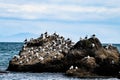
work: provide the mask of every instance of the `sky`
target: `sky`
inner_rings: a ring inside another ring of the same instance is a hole
[[[84,38],[87,34],[89,37],[93,34],[97,34],[95,35],[100,39],[102,43],[120,43],[120,37],[119,39],[120,29],[120,4],[119,6],[120,0],[0,0],[0,42],[9,41],[13,41],[14,42],[19,41],[23,41],[23,39],[21,37],[19,40],[14,38],[11,40],[5,37],[21,33],[30,33],[39,35],[42,33],[46,32],[46,31],[51,34],[55,32],[66,37],[67,38],[68,37],[72,39],[74,41],[78,41],[80,37]]]

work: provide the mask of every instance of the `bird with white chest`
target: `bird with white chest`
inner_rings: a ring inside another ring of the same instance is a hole
[[[74,68],[73,64],[69,69],[71,70],[74,69]]]
[[[40,56],[39,59],[39,60],[43,61],[44,59],[44,58]]]
[[[77,70],[78,68],[76,65],[75,69]]]
[[[85,56],[86,59],[90,59],[90,58],[89,54],[86,58]]]
[[[91,45],[93,49],[95,46],[95,44],[93,43]]]

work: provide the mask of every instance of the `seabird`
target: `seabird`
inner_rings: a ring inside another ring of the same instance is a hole
[[[71,38],[67,38],[67,41],[71,40],[69,39]]]
[[[29,53],[32,51],[28,50],[28,54]]]
[[[50,52],[46,52],[46,54],[50,54]]]
[[[32,50],[35,48],[31,47],[31,51]]]
[[[35,52],[38,52],[39,50],[40,49],[35,49]]]
[[[25,45],[27,43],[27,39],[25,39],[24,41]]]
[[[96,44],[92,43],[92,47],[95,47],[95,45]]]
[[[14,55],[14,59],[15,58],[19,59],[21,57],[18,55]]]
[[[40,38],[43,39],[45,38],[45,35],[43,34],[42,33]]]
[[[27,45],[28,44],[24,44],[23,47],[25,48]]]
[[[109,48],[108,44],[105,48],[106,49],[108,50]]]
[[[87,58],[89,59],[90,57],[88,54]]]
[[[93,39],[97,38],[95,36],[97,35],[93,34],[92,37]]]
[[[24,58],[26,58],[26,55],[24,55]]]
[[[37,58],[39,55],[39,53],[36,53]]]
[[[68,47],[68,45],[66,43],[65,46],[66,50]]]
[[[43,34],[48,34],[47,31]]]
[[[86,57],[85,58],[89,59],[91,57],[89,55]]]
[[[60,48],[59,52],[62,53],[62,50]]]
[[[74,68],[73,64],[69,69],[70,69],[70,70]]]
[[[52,43],[55,44],[56,44],[55,40],[53,40]]]
[[[53,49],[53,51],[56,51],[56,49]]]
[[[29,57],[29,60],[33,59],[31,58],[33,57]]]
[[[26,49],[24,46],[23,50],[25,51]]]
[[[55,55],[54,58],[57,58]]]
[[[29,59],[27,59],[26,62],[29,62]]]
[[[53,35],[57,35],[55,31]]]
[[[42,51],[44,52],[45,50],[43,47]]]
[[[39,59],[43,61],[44,59],[44,58],[40,56]]]
[[[20,61],[19,64],[22,64],[24,62]]]
[[[34,53],[34,51],[31,51],[32,56]]]
[[[76,69],[78,69],[77,65],[75,68]]]
[[[115,63],[113,59],[112,62],[113,65]]]
[[[57,55],[60,55],[60,52],[56,52]]]
[[[87,34],[85,37],[85,40],[87,40],[88,36]]]
[[[47,32],[43,33],[45,34],[45,38],[49,37],[48,36],[48,33]]]

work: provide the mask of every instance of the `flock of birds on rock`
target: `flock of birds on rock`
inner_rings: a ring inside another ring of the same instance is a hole
[[[27,39],[23,42],[25,42],[22,49],[19,54],[20,55],[15,55],[12,61],[16,63],[16,64],[20,64],[22,65],[27,64],[31,64],[39,62],[43,63],[47,61],[49,61],[55,59],[60,59],[64,57],[65,56],[61,53],[68,51],[74,44],[70,39],[71,38],[69,38],[65,40],[66,39],[62,36],[60,36],[56,33],[52,34],[53,35],[48,35],[48,34],[46,31],[43,35],[42,33],[41,35],[38,39],[35,39],[31,38],[29,42]],[[32,43],[33,42],[37,43],[37,40],[40,41],[47,41],[42,44],[44,45],[36,46],[28,46],[28,43]]]
[[[23,65],[26,64],[31,64],[39,62],[44,63],[51,60],[58,59],[62,59],[64,57],[63,52],[64,52],[68,53],[65,51],[67,51],[75,44],[69,39],[71,38],[69,38],[65,40],[66,39],[62,36],[60,36],[56,33],[51,34],[53,35],[49,35],[46,31],[43,35],[42,33],[41,36],[37,39],[35,39],[31,38],[29,42],[27,39],[24,42],[24,44],[22,49],[19,54],[20,55],[14,55],[14,58],[11,60],[17,64]],[[36,46],[28,46],[28,43],[32,43],[33,42],[37,43],[39,41],[46,41],[46,42],[42,44],[44,45]],[[95,40],[96,37],[94,33],[91,37],[92,38],[94,38]],[[86,35],[85,39],[80,38],[80,40],[87,40],[87,36]],[[91,47],[95,47],[95,45],[93,42],[91,45],[93,46]],[[89,55],[86,57],[85,58],[89,59],[90,57]],[[105,49],[108,49],[108,46],[106,46]],[[71,66],[70,69],[73,69],[73,66]],[[78,69],[77,65],[75,68],[76,69]]]
[[[109,44],[104,47],[106,50],[110,49],[111,46],[112,48],[112,44]],[[75,68],[72,64],[69,69],[70,70],[74,69],[77,70],[78,69],[77,65]],[[87,37],[86,35],[84,39],[80,37],[80,41],[87,40],[88,39],[88,35]],[[96,35],[94,33],[90,38],[96,39]],[[89,56],[84,57],[84,59],[88,59],[92,58],[88,55]],[[92,42],[91,47],[94,48],[95,46],[94,42],[93,44]],[[115,63],[113,59],[111,62],[111,64],[114,64]]]

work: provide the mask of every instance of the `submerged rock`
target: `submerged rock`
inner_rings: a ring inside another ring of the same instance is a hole
[[[11,61],[9,62],[9,66],[7,70],[14,71],[20,71],[27,72],[25,71],[40,72],[66,72],[66,75],[70,76],[83,77],[110,76],[115,77],[119,76],[120,58],[119,60],[120,55],[116,47],[115,47],[111,45],[102,46],[102,45],[99,39],[94,35],[93,35],[89,38],[86,37],[83,39],[80,38],[80,42],[79,40],[76,44],[69,39],[70,38],[66,39],[62,36],[59,36],[59,35],[55,33],[49,36],[47,32],[43,34],[42,33],[40,37],[36,39],[32,39],[29,41],[25,40],[25,43],[22,49],[19,54],[20,55],[15,55]]]

